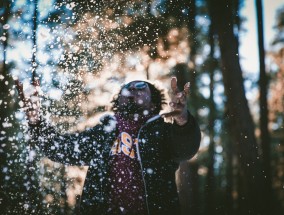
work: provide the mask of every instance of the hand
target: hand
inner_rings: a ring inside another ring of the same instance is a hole
[[[20,100],[20,105],[24,110],[26,114],[28,121],[29,124],[34,125],[38,124],[40,121],[40,100],[38,94],[40,88],[39,81],[40,80],[36,79],[35,80],[33,83],[33,92],[31,96],[27,97],[24,94],[23,88],[23,84],[17,80],[15,81],[16,87],[18,91],[19,96],[21,101]]]
[[[165,117],[169,117],[169,116],[173,117],[173,118],[178,125],[182,125],[186,124],[188,119],[187,104],[187,97],[189,93],[189,90],[190,84],[188,81],[184,86],[184,88],[182,92],[179,91],[177,85],[177,79],[176,77],[172,77],[171,82],[171,101],[169,104],[172,109],[172,110],[170,113],[166,114],[164,114]]]

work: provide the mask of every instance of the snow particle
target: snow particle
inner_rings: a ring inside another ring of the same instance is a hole
[[[148,174],[153,174],[154,170],[153,172],[153,169],[149,168],[146,169],[148,170],[146,170]]]

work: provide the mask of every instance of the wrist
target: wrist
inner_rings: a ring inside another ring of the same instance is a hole
[[[188,113],[186,108],[181,114],[175,117],[174,118],[175,123],[181,126],[186,124],[188,121]]]

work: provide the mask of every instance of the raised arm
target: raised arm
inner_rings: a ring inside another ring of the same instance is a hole
[[[200,144],[201,135],[200,130],[198,124],[195,119],[188,110],[187,105],[187,98],[189,94],[189,82],[185,84],[183,91],[179,91],[177,84],[177,79],[174,77],[172,77],[171,84],[171,100],[170,105],[173,111],[166,115],[166,117],[173,117],[174,123],[170,127],[170,143],[171,153],[174,160],[178,161],[187,160],[193,157],[197,152],[199,148]]]
[[[198,124],[193,116],[188,112],[187,111],[188,116],[186,124],[185,124],[181,126],[179,125],[175,122],[170,127],[170,145],[172,157],[175,161],[179,162],[184,160],[188,160],[192,158],[198,151],[200,145],[201,135],[200,130]]]
[[[47,123],[43,122],[37,125],[30,125],[29,131],[31,136],[31,140],[44,156],[45,156],[56,162],[59,162],[68,165],[81,165],[79,166],[87,165],[91,162],[92,158],[96,157],[95,152],[96,154],[98,144],[98,140],[99,136],[95,130],[99,130],[96,127],[92,129],[84,131],[84,132],[68,134],[59,134],[54,127]],[[98,135],[93,135],[96,133]]]
[[[33,82],[32,87],[32,91],[33,91],[30,96],[26,96],[24,93],[23,86],[23,84],[17,80],[16,79],[15,83],[18,93],[20,100],[20,107],[25,111],[29,126],[30,125],[37,125],[40,121],[40,103],[39,94],[40,88],[39,79],[35,79]]]
[[[43,120],[41,113],[40,99],[39,98],[38,93],[40,89],[38,79],[33,84],[33,92],[31,96],[26,96],[23,91],[23,85],[17,81],[16,85],[21,102],[20,106],[22,107],[26,114],[29,126],[29,130],[31,141],[33,147],[38,147],[42,154],[50,158],[51,160],[65,164],[74,165],[88,165],[92,158],[97,156],[94,154],[97,150],[93,149],[97,146],[97,141],[99,141],[101,134],[99,132],[99,127],[88,130],[81,133],[65,134],[63,135],[57,132],[55,128],[51,125]]]

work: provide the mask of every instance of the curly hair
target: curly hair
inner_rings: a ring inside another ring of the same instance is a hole
[[[164,90],[153,84],[146,81],[142,81],[148,84],[151,94],[151,101],[154,105],[153,115],[154,114],[159,114],[159,113],[163,108],[163,106],[167,104],[166,100],[166,96]],[[112,106],[111,105],[111,110],[115,112],[118,110],[118,102],[119,98],[121,95],[122,89],[128,84],[132,82],[130,82],[128,83],[123,85],[120,90],[119,93],[114,96],[111,102]]]

